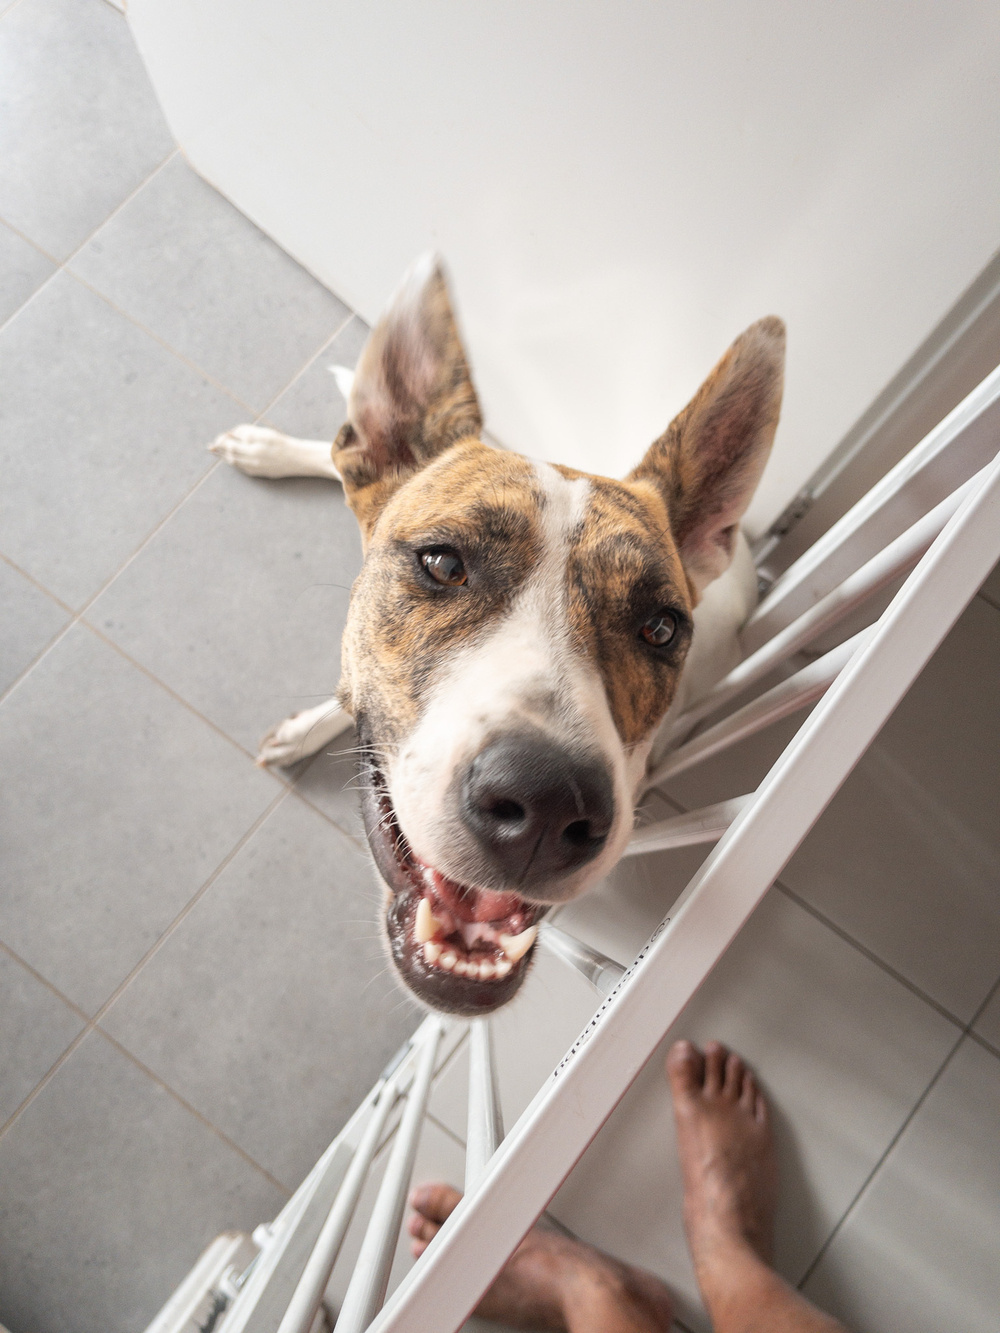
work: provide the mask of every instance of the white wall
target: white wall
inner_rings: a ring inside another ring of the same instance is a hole
[[[774,459],[750,513],[752,529],[765,527],[1000,245],[1000,5],[979,0],[352,0],[130,0],[129,17],[176,136],[195,167],[295,256],[371,320],[410,259],[430,245],[441,250],[451,268],[489,427],[510,447],[613,475],[625,471],[683,403],[733,336],[755,317],[775,311],[789,321],[790,347],[786,405]]]

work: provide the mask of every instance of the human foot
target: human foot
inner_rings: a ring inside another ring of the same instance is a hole
[[[533,1228],[492,1285],[475,1311],[480,1317],[519,1327],[601,1333],[663,1333],[671,1327],[672,1305],[666,1287],[650,1273],[629,1266],[542,1223]],[[419,1257],[463,1196],[446,1184],[427,1184],[414,1190],[409,1201],[415,1211],[408,1224],[414,1256]]]
[[[731,1272],[734,1259],[749,1250],[767,1265],[771,1261],[777,1188],[777,1168],[766,1102],[753,1076],[740,1057],[717,1042],[707,1043],[704,1054],[688,1041],[678,1041],[669,1051],[666,1066],[673,1097],[679,1153],[683,1172],[685,1225],[697,1276],[705,1294],[722,1272]]]

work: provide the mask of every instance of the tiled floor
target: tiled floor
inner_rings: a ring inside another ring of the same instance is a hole
[[[102,0],[20,0],[0,10],[0,751],[5,776],[0,814],[0,1321],[15,1333],[139,1333],[214,1234],[271,1217],[417,1020],[388,976],[374,929],[373,883],[358,844],[343,766],[325,758],[294,785],[253,765],[256,740],[272,722],[328,693],[336,683],[346,592],[361,557],[355,526],[335,485],[255,482],[216,462],[204,447],[220,430],[257,417],[308,435],[333,437],[344,409],[329,364],[354,364],[366,327],[195,175],[174,148],[121,14]]]
[[[307,437],[332,437],[345,409],[327,366],[355,362],[365,325],[200,180],[174,151],[120,13],[103,0],[0,0],[0,580],[0,837],[0,1321],[14,1333],[139,1333],[213,1234],[272,1216],[417,1018],[387,977],[375,933],[372,883],[360,848],[347,739],[288,779],[254,767],[254,743],[270,723],[332,690],[348,588],[361,554],[339,490],[319,481],[256,482],[214,462],[203,447],[223,427],[254,418]],[[1000,818],[1000,577],[996,571],[676,1028],[679,1034],[727,1039],[754,1061],[775,1105],[784,1181],[778,1256],[781,1271],[861,1333],[995,1332],[1000,1301]],[[646,1070],[556,1199],[554,1215],[585,1237],[663,1274],[675,1288],[684,1325],[705,1328],[683,1242],[672,1128],[658,1058]],[[495,1023],[506,1122],[510,1125],[596,1006],[588,983],[544,954],[520,997]],[[631,863],[563,918],[576,932],[627,962],[701,860],[690,849]],[[781,747],[794,721],[673,782],[669,797],[683,809],[751,789]],[[417,1172],[454,1178],[462,1171],[464,1049],[459,1048],[437,1081]],[[341,1291],[353,1238],[334,1278]]]

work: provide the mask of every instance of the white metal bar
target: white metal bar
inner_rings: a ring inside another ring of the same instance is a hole
[[[682,746],[669,753],[646,779],[646,788],[653,787],[745,739],[781,719],[811,704],[823,695],[852,656],[872,634],[872,626],[847,640]]]
[[[363,1187],[390,1112],[396,1101],[397,1083],[393,1079],[383,1086],[377,1098],[370,1118],[333,1205],[325,1221],[290,1301],[278,1327],[278,1333],[308,1333],[313,1323]]]
[[[751,795],[743,795],[708,807],[685,813],[636,829],[622,857],[630,857],[680,847],[718,841],[748,801],[752,799]]]
[[[946,498],[829,593],[732,670],[705,695],[679,716],[670,728],[671,738],[689,734],[695,725],[761,679],[788,658],[831,629],[878,591],[911,568],[924,553],[966,496],[982,480],[978,473]]]
[[[988,376],[837,523],[781,575],[751,617],[742,635],[744,653],[750,653],[826,594],[946,495],[991,461],[1000,424],[1000,367]]]
[[[415,1074],[351,1280],[337,1322],[338,1333],[364,1333],[383,1302],[405,1207],[406,1197],[434,1069],[436,1053],[442,1030],[440,1023],[432,1020],[424,1036]]]
[[[228,1270],[242,1272],[256,1253],[256,1248],[248,1235],[240,1233],[224,1233],[215,1238],[202,1254],[194,1267],[147,1328],[145,1333],[199,1333],[211,1322],[214,1312],[214,1298],[218,1284],[222,1282]]]
[[[274,1333],[301,1276],[324,1223],[335,1201],[385,1085],[390,1081],[397,1096],[412,1073],[412,1053],[421,1040],[429,1018],[390,1061],[367,1097],[323,1154],[277,1217],[254,1232],[254,1239],[262,1249],[246,1274],[238,1295],[218,1326],[218,1333]]]
[[[542,943],[552,952],[567,962],[588,979],[602,995],[608,995],[624,976],[626,969],[616,961],[564,931],[553,923],[543,922],[540,937]]]
[[[488,1017],[470,1021],[469,1083],[465,1183],[466,1193],[474,1189],[485,1172],[487,1165],[503,1138],[502,1116],[495,1067],[491,1026]]]
[[[884,613],[872,637],[854,657],[811,715],[682,895],[671,919],[660,927],[503,1142],[476,1192],[467,1194],[372,1326],[371,1333],[453,1333],[474,1307],[684,1008],[918,675],[1000,556],[1000,457],[981,488],[963,504]]]

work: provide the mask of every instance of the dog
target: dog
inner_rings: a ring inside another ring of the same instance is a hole
[[[778,317],[763,318],[738,337],[686,407],[621,482],[534,460],[482,440],[482,416],[441,264],[428,256],[410,271],[366,342],[355,373],[336,371],[347,401],[347,418],[334,443],[299,441],[259,427],[240,427],[209,446],[224,459],[257,476],[317,475],[339,480],[361,530],[365,560],[351,591],[336,698],[281,723],[262,742],[261,761],[286,764],[322,747],[354,721],[361,748],[361,807],[369,846],[385,891],[384,927],[392,961],[407,988],[434,1010],[481,1017],[510,1001],[525,979],[544,912],[581,894],[609,872],[630,840],[636,803],[667,712],[708,689],[739,657],[737,632],[756,600],[753,565],[739,525],[767,462],[780,412],[786,331]]]

